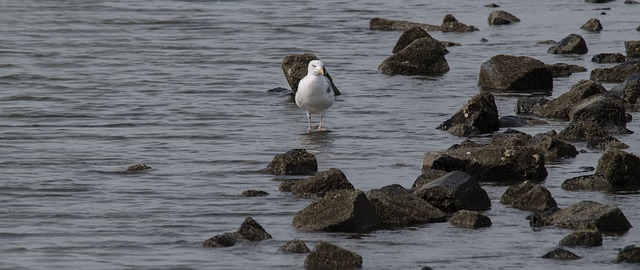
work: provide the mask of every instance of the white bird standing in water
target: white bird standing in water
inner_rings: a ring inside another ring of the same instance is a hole
[[[340,93],[333,83],[331,78],[326,70],[322,61],[318,60],[312,60],[308,66],[308,74],[300,80],[295,97],[296,104],[307,112],[308,126],[308,130],[312,131],[311,118],[311,114],[320,114],[320,122],[317,131],[327,131],[327,129],[323,127],[323,118],[325,110],[332,106],[334,102],[334,95],[340,95]]]

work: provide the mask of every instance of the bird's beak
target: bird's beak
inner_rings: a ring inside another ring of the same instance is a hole
[[[323,67],[320,71],[321,74],[323,75],[327,74],[325,67],[324,69]]]

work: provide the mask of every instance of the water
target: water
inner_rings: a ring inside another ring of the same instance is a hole
[[[589,150],[578,157],[547,166],[550,175],[544,183],[562,208],[585,199],[620,206],[635,227],[624,236],[605,236],[603,247],[571,249],[584,258],[570,263],[539,259],[571,231],[552,227],[533,232],[525,219],[528,213],[503,206],[498,202],[507,186],[484,185],[494,205],[486,214],[493,220],[493,227],[474,231],[459,229],[443,223],[368,233],[360,239],[348,239],[351,234],[298,232],[290,226],[294,214],[310,203],[311,199],[301,199],[279,192],[276,177],[261,173],[273,156],[294,148],[305,148],[317,156],[320,170],[339,167],[356,187],[365,191],[396,183],[409,188],[420,172],[424,152],[444,149],[463,140],[435,128],[480,90],[476,86],[480,64],[497,54],[527,55],[548,63],[564,62],[592,68],[602,66],[589,61],[595,53],[624,52],[623,40],[640,39],[637,16],[640,5],[624,5],[622,0],[603,5],[549,1],[502,1],[502,8],[523,19],[520,25],[489,27],[485,21],[491,10],[484,3],[464,1],[313,1],[186,1],[170,0],[140,1],[79,1],[9,0],[0,2],[0,240],[0,269],[301,269],[305,255],[280,254],[277,249],[285,241],[300,237],[312,248],[319,239],[331,242],[361,254],[365,269],[418,269],[424,265],[439,269],[477,268],[482,269],[580,269],[585,268],[632,269],[633,265],[612,263],[619,249],[637,242],[640,211],[637,193],[567,192],[559,187],[565,179],[583,174],[580,166],[595,166],[602,152]],[[482,30],[474,33],[430,33],[437,39],[462,43],[446,56],[452,71],[441,77],[382,76],[376,68],[389,54],[401,32],[368,31],[369,19],[379,17],[438,24],[447,12]],[[284,94],[267,90],[287,86],[280,64],[285,55],[312,51],[323,60],[343,94],[325,117],[331,133],[307,134],[305,115]],[[202,241],[215,235],[236,230],[247,215],[255,218],[275,239],[223,249],[201,248]],[[589,45],[589,55],[565,56],[546,54],[548,46],[535,43],[546,39],[559,40],[571,33],[581,34]],[[495,94],[501,115],[512,115],[517,94]],[[556,79],[553,96],[560,95],[589,73]],[[600,18],[606,30],[596,35],[578,29],[591,17]],[[146,174],[125,174],[123,169],[141,161],[155,168]],[[531,134],[564,128],[565,122],[552,122],[547,126],[521,128]],[[638,126],[634,121],[628,127],[637,133],[617,138],[638,150]],[[245,198],[238,195],[246,189],[263,189],[271,194],[262,198]],[[595,7],[612,7],[603,16]]]

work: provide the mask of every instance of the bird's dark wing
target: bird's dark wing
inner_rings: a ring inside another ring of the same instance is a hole
[[[341,95],[341,93],[338,89],[333,82],[332,78],[331,77],[326,69],[324,69],[324,76],[328,79],[335,96]]]

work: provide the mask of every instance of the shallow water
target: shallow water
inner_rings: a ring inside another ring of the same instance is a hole
[[[320,170],[339,167],[357,189],[368,190],[396,183],[409,188],[420,172],[424,152],[444,149],[463,140],[435,128],[480,90],[476,85],[480,64],[496,54],[527,55],[548,63],[563,62],[593,68],[603,66],[589,61],[595,53],[624,52],[623,41],[640,39],[638,30],[640,7],[617,1],[604,5],[550,1],[502,1],[500,7],[523,20],[512,26],[489,27],[485,21],[492,9],[482,7],[486,4],[466,1],[329,1],[301,3],[297,1],[117,1],[25,1],[0,2],[0,205],[0,269],[301,269],[305,255],[280,254],[277,249],[285,241],[300,237],[312,248],[318,240],[326,240],[361,254],[365,269],[417,269],[424,265],[437,269],[477,268],[482,269],[577,269],[590,268],[631,269],[633,265],[612,263],[620,248],[637,243],[640,208],[637,193],[567,192],[559,187],[565,179],[584,174],[582,166],[596,166],[601,153],[576,145],[587,153],[547,166],[550,175],[544,183],[562,208],[585,199],[620,206],[634,227],[624,236],[605,236],[603,247],[570,249],[584,258],[570,263],[539,259],[571,231],[550,227],[534,232],[524,218],[529,214],[498,203],[507,187],[484,184],[492,200],[492,209],[486,212],[494,226],[476,231],[454,228],[446,223],[372,232],[355,239],[344,233],[307,233],[294,230],[290,225],[293,215],[311,202],[278,191],[277,177],[261,173],[273,156],[294,148],[304,148],[316,154]],[[384,76],[376,68],[389,54],[401,32],[369,31],[369,19],[379,17],[438,24],[448,12],[482,30],[474,33],[429,33],[437,39],[462,43],[446,56],[452,70],[442,77]],[[283,56],[311,51],[324,60],[342,94],[326,116],[326,123],[334,132],[307,134],[304,113],[281,92],[268,92],[269,88],[288,87],[280,66]],[[221,249],[201,248],[202,241],[217,234],[236,230],[247,216],[255,218],[275,239]],[[574,32],[586,38],[590,53],[581,57],[546,54],[548,46],[535,44],[545,39],[559,40]],[[576,82],[589,76],[588,72],[554,80],[553,98],[565,92]],[[495,93],[501,116],[514,114],[516,95]],[[606,29],[598,34],[584,32],[578,28],[591,17],[599,18]],[[639,127],[634,121],[627,127],[636,133],[617,137],[637,150]],[[140,162],[153,166],[152,172],[137,174],[122,173],[127,166]],[[520,128],[531,134],[564,128],[565,122],[552,122],[547,126]],[[262,198],[245,198],[238,195],[246,189],[262,189],[271,194]],[[612,7],[603,16],[593,8]]]

